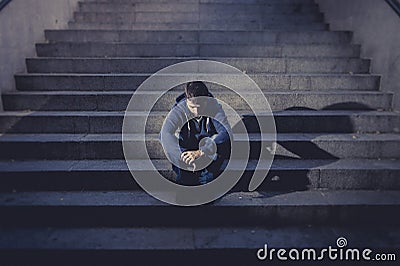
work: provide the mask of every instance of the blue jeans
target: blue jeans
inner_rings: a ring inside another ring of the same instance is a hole
[[[194,171],[194,172],[181,169],[173,164],[172,167],[176,175],[176,181],[178,184],[190,186],[201,185],[210,182],[220,175],[223,170],[221,167],[224,160],[223,158],[219,158],[203,169],[198,171]]]

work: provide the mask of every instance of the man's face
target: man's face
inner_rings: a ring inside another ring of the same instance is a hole
[[[187,106],[190,112],[196,117],[200,116],[205,113],[205,109],[207,108],[207,103],[206,99],[190,99],[190,98],[186,100]]]

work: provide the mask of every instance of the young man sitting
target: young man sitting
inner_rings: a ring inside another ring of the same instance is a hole
[[[164,122],[163,128],[161,132],[161,139],[164,147],[172,146],[175,141],[179,146],[179,150],[171,148],[166,148],[172,153],[180,153],[178,154],[166,154],[169,158],[174,156],[178,158],[179,162],[179,166],[173,163],[172,167],[176,175],[176,182],[182,185],[199,185],[208,183],[217,177],[223,171],[222,167],[225,160],[229,158],[231,145],[231,129],[224,111],[221,106],[210,92],[205,84],[200,81],[186,83],[185,92],[176,98],[176,102],[172,110]]]

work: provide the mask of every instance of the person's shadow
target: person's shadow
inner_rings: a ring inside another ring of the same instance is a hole
[[[278,192],[277,194],[295,191],[301,191],[315,188],[319,188],[319,167],[336,162],[339,158],[322,149],[314,143],[306,138],[299,140],[289,140],[281,137],[289,133],[308,134],[312,134],[313,138],[324,135],[339,133],[354,133],[355,129],[353,124],[347,115],[343,114],[332,115],[328,118],[314,109],[303,107],[292,107],[281,111],[275,111],[274,116],[276,127],[278,149],[271,167],[264,181],[257,190],[261,194],[267,196],[272,196]],[[372,109],[365,105],[353,102],[344,102],[324,107],[318,111],[340,110],[346,111],[353,110],[367,111]],[[260,128],[254,115],[251,114],[243,116],[242,121],[246,126],[249,133],[256,134],[260,134]],[[250,180],[254,171],[246,171],[246,172],[232,190],[232,192],[239,191],[247,191]],[[306,113],[310,116],[306,118],[296,118],[299,116],[281,115],[285,112],[288,114],[293,113]],[[258,145],[252,145],[251,154],[260,154],[261,146],[259,142]],[[282,155],[279,151],[285,151]],[[311,113],[315,110],[315,114]]]

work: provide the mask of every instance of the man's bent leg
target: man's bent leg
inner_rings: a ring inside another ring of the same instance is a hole
[[[183,170],[174,165],[173,164],[173,169],[176,174],[176,183],[180,184],[181,185],[192,186],[199,185],[199,181],[200,171],[195,171],[195,172]]]
[[[206,168],[203,170],[200,176],[200,182],[201,184],[205,184],[212,181],[219,176],[222,172],[223,171],[222,166],[225,160],[224,158],[220,158],[213,162]]]

